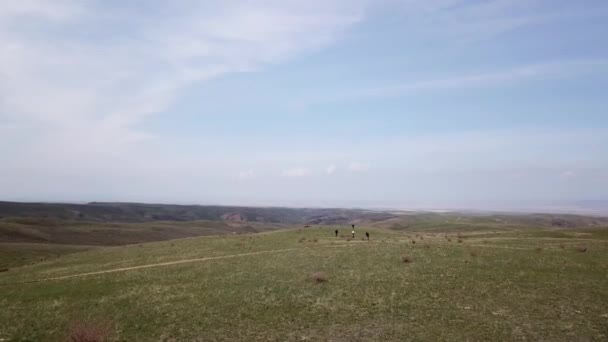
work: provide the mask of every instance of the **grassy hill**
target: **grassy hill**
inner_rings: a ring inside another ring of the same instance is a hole
[[[445,229],[441,232],[388,230],[366,226],[358,230],[357,239],[333,236],[334,227],[283,230],[263,233],[199,237],[127,246],[99,248],[9,270],[0,274],[0,340],[63,341],[78,333],[89,333],[119,341],[213,341],[322,340],[343,341],[418,340],[441,341],[490,340],[602,341],[608,339],[608,235],[606,229],[562,230],[533,229],[493,232],[489,229],[461,231]],[[360,240],[363,231],[371,232],[371,241]]]
[[[539,214],[496,214],[407,212],[401,211],[386,212],[352,209],[314,209],[196,206],[126,203],[65,204],[0,202],[0,269],[30,264],[101,246],[117,246],[198,236],[262,232],[290,228],[300,228],[306,226],[349,225],[353,223],[372,227],[404,231],[444,232],[456,230],[463,232],[471,231],[478,232],[501,233],[534,230],[568,230],[589,229],[608,226],[608,218],[571,215]],[[170,218],[174,221],[162,221]]]
[[[199,220],[216,221],[253,222],[302,224],[309,223],[313,224],[326,223],[343,223],[360,220],[380,220],[395,216],[389,214],[375,211],[352,209],[285,208],[277,207],[243,207],[221,206],[183,205],[130,203],[104,203],[96,202],[85,204],[51,203],[0,202],[0,218],[12,218],[16,217],[42,219],[79,221],[100,222],[140,222],[163,221],[195,221]]]

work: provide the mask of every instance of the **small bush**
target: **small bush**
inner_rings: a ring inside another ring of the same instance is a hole
[[[328,278],[325,272],[316,272],[312,274],[311,273],[311,278],[314,282],[319,283],[323,283],[328,281]]]
[[[588,247],[584,246],[578,246],[577,248],[576,246],[576,251],[581,253],[585,253],[588,252]]]
[[[411,263],[413,259],[410,256],[404,255],[401,256],[401,261],[404,263]]]
[[[0,272],[7,272],[10,270],[7,268],[0,268]]]
[[[426,244],[424,244],[424,248],[426,249],[430,249],[432,247],[430,245]]]
[[[457,241],[459,243],[463,243],[463,240],[459,238]]]
[[[349,242],[353,240],[351,239],[353,238],[350,237],[346,238],[346,242],[347,240]]]
[[[298,242],[301,243],[305,242],[307,240],[303,237],[302,236],[299,240],[298,238]]]
[[[565,249],[566,246],[564,245],[566,244],[560,243],[559,247],[562,249]]]
[[[469,253],[471,257],[477,257],[478,255],[479,254],[475,251],[472,251]]]
[[[75,322],[70,326],[69,331],[69,336],[68,340],[71,342],[103,342],[110,341],[111,329],[110,324],[106,323],[80,322]]]
[[[415,240],[411,240],[412,245],[413,244],[416,244],[416,241]]]
[[[543,248],[541,247],[536,247],[535,250],[537,252],[542,252],[543,250]]]
[[[451,238],[447,238],[448,243],[449,242],[452,242],[452,239]]]
[[[318,242],[319,241],[318,238],[314,238],[313,241],[314,242]]]

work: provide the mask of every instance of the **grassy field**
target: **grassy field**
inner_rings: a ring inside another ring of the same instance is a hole
[[[45,261],[51,259],[59,258],[63,255],[84,251],[95,247],[81,245],[77,246],[71,245],[47,244],[30,243],[0,243],[0,269],[13,268],[21,266]]]
[[[334,227],[312,228],[262,233],[200,237],[119,247],[107,247],[67,255],[0,273],[0,341],[64,341],[77,331],[91,331],[117,341],[206,341],[225,340],[334,341],[427,340],[431,341],[488,340],[605,341],[608,337],[608,233],[600,228],[566,233],[542,230],[458,233],[454,231],[441,233],[392,231],[374,228],[360,229],[356,240],[333,236]],[[360,237],[365,229],[371,233],[371,241],[362,241]]]

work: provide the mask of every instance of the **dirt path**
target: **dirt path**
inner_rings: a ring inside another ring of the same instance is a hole
[[[234,254],[219,256],[197,258],[150,264],[127,267],[98,271],[75,274],[63,276],[52,277],[26,281],[20,282],[0,284],[1,285],[24,284],[66,279],[83,277],[88,276],[120,272],[136,270],[148,268],[159,267],[181,264],[207,261],[240,257],[264,254],[278,253],[301,250],[325,248],[332,248],[354,246],[359,244],[348,244],[341,244],[315,247],[291,248],[272,250],[268,250],[253,252]]]

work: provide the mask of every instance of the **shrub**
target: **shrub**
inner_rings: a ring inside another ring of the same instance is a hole
[[[451,238],[447,238],[448,243],[449,242],[452,242],[452,239]]]
[[[302,236],[299,240],[298,238],[298,242],[301,243],[305,242],[307,240],[303,237]]]
[[[471,257],[477,257],[478,255],[479,254],[475,251],[471,251],[470,254]]]
[[[463,243],[463,240],[459,238],[457,241],[459,243]]]
[[[325,272],[316,272],[312,274],[311,273],[311,278],[314,282],[319,283],[323,283],[328,281],[328,278]]]
[[[313,242],[318,242],[319,241],[318,238],[313,238]]]
[[[584,246],[578,246],[577,248],[576,246],[576,251],[583,253],[589,252],[588,251],[588,247]]]
[[[415,240],[411,240],[412,245],[413,244],[416,244],[416,241]]]
[[[7,272],[10,270],[7,268],[0,268],[0,272]]]
[[[562,249],[565,249],[565,244],[561,243],[560,243],[559,247]]]
[[[401,261],[404,263],[410,263],[412,262],[412,258],[411,257],[406,255],[402,255],[401,257]]]
[[[84,322],[79,321],[72,324],[69,329],[69,336],[68,340],[71,342],[103,342],[110,341],[111,329],[110,324],[106,323],[102,323]]]
[[[432,247],[430,245],[426,244],[424,244],[424,248],[426,249],[430,249]]]
[[[353,238],[349,237],[345,240],[349,242],[353,240],[351,239]]]
[[[543,250],[543,248],[541,247],[536,247],[535,250],[537,252],[542,252]]]

